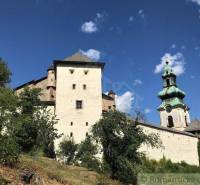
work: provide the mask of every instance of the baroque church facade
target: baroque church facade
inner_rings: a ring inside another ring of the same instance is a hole
[[[54,60],[52,65],[47,69],[47,75],[37,80],[33,80],[15,88],[15,92],[18,94],[26,87],[35,88],[39,88],[43,91],[40,97],[41,101],[47,104],[50,111],[57,116],[58,122],[56,126],[59,133],[72,138],[78,143],[85,139],[91,128],[101,117],[104,111],[115,110],[115,93],[111,90],[108,94],[102,93],[102,75],[105,63],[93,61],[84,55],[78,52],[73,55],[62,60]],[[140,122],[139,126],[143,128],[144,132],[158,134],[163,145],[159,148],[154,148],[144,145],[139,149],[144,152],[145,152],[148,157],[154,159],[158,160],[164,157],[170,159],[174,162],[186,161],[188,164],[199,165],[199,161],[197,148],[198,142],[198,136],[196,136],[193,124],[190,124],[189,112],[189,108],[184,102],[185,93],[177,87],[176,77],[167,61],[162,75],[163,83],[163,89],[157,94],[162,101],[162,104],[158,107],[161,122],[159,127],[154,124]],[[57,147],[62,138],[54,142],[57,149]],[[195,122],[195,126],[199,125]]]

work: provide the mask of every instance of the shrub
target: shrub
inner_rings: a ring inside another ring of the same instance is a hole
[[[64,159],[64,163],[68,165],[70,165],[74,163],[75,157],[75,153],[77,150],[78,145],[74,143],[74,140],[69,138],[64,138],[59,145],[59,148],[58,155],[62,156]]]
[[[6,165],[12,167],[18,162],[20,152],[19,147],[16,143],[14,139],[11,137],[7,135],[1,135],[0,138],[0,164]]]
[[[143,160],[142,171],[146,173],[200,173],[200,168],[198,166],[190,165],[184,162],[177,163],[173,163],[171,160],[167,160],[164,156],[160,161],[152,160],[145,158],[143,158]]]
[[[75,158],[79,165],[86,168],[97,171],[100,171],[100,162],[96,156],[98,153],[98,148],[96,144],[92,141],[90,137],[88,137],[78,145],[78,150]]]

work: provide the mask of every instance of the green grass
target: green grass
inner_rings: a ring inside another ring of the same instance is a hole
[[[105,181],[108,185],[119,185],[119,183],[115,181],[113,181],[106,177],[98,174],[97,173],[81,167],[73,166],[67,166],[56,161],[48,158],[42,157],[33,157],[25,155],[24,154],[21,158],[21,163],[22,167],[28,167],[32,169],[33,169],[46,178],[56,181],[61,184],[74,185],[94,185],[101,181]]]

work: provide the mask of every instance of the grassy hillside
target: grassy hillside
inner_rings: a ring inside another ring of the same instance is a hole
[[[41,185],[39,184],[46,185],[97,185],[99,181],[99,185],[105,185],[100,183],[101,181],[107,182],[108,185],[110,184],[114,185],[118,185],[120,184],[116,182],[106,178],[94,172],[88,170],[84,168],[80,167],[69,166],[63,165],[56,161],[48,158],[40,157],[32,157],[23,155],[20,160],[20,162],[17,167],[13,168],[9,168],[4,166],[0,166],[0,184],[2,185],[7,184],[20,185],[23,183],[22,179],[22,175],[26,170],[33,172],[36,177],[37,177],[36,181],[38,181],[42,182],[37,184]],[[30,184],[34,184],[33,181],[32,179]]]

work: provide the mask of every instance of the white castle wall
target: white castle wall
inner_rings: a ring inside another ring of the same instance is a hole
[[[184,161],[189,164],[199,166],[199,160],[197,146],[198,142],[198,138],[197,137],[179,133],[180,132],[171,132],[163,129],[163,130],[159,129],[155,127],[155,128],[143,125],[141,125],[145,133],[154,133],[159,135],[162,142],[162,147],[157,149],[158,148],[152,148],[146,145],[143,145],[140,150],[141,151],[145,152],[146,155],[151,159],[159,160],[163,158],[164,155],[167,159],[171,159],[172,162],[179,162]]]
[[[60,64],[57,67],[56,76],[57,74],[56,95],[56,110],[55,112],[59,120],[57,126],[56,126],[59,132],[64,134],[64,136],[70,136],[70,133],[74,133],[73,134],[74,141],[78,143],[85,139],[86,134],[90,129],[92,125],[96,123],[100,119],[102,112],[102,88],[101,84],[102,73],[101,68],[97,66],[91,67],[78,65],[70,66]],[[83,100],[83,109],[76,109],[76,103],[75,105],[76,100]],[[83,84],[87,84],[87,88],[85,91],[83,88]],[[62,138],[56,141],[55,145],[58,146],[58,144]],[[72,84],[76,84],[76,89],[72,89]],[[72,75],[70,69],[75,69]],[[88,70],[87,76],[83,71]],[[86,126],[86,122],[88,122],[88,126]],[[71,122],[74,124],[71,127]]]

